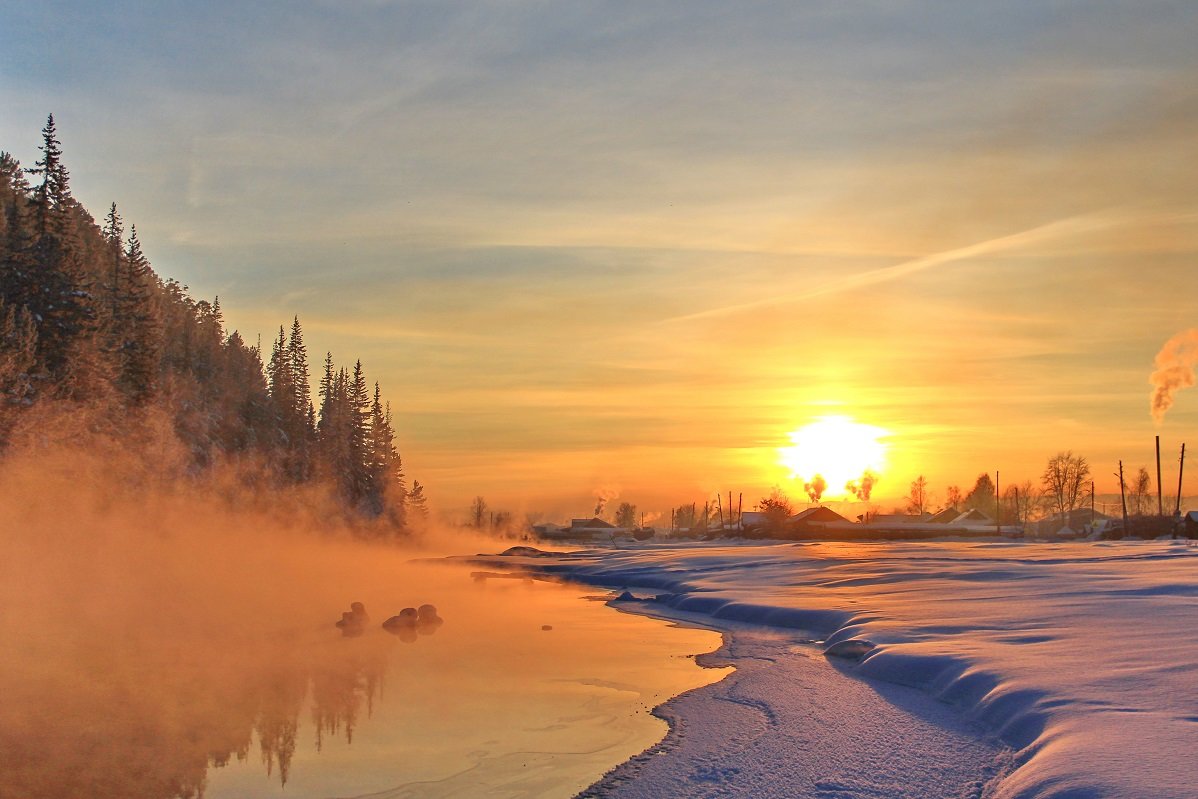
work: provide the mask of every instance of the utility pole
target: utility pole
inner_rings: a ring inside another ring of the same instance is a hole
[[[1157,477],[1158,499],[1158,516],[1163,516],[1163,504],[1161,478],[1160,451],[1160,438],[1158,434],[1155,438],[1156,446],[1156,465]]]
[[[996,535],[1001,536],[1001,495],[999,478],[1001,473],[996,469],[995,482],[996,506]]]
[[[1180,517],[1180,508],[1182,489],[1182,477],[1184,468],[1185,448],[1184,442],[1181,446],[1181,451],[1179,465],[1178,485],[1175,512],[1176,517]]]
[[[1119,464],[1119,473],[1116,475],[1119,480],[1121,496],[1123,526],[1122,537],[1129,536],[1128,518],[1126,503],[1122,461],[1120,459]],[[1158,454],[1159,452],[1159,435],[1158,437]],[[1159,489],[1159,481],[1158,483],[1158,491]]]

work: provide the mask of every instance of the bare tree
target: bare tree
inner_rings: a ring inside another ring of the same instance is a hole
[[[960,508],[963,502],[963,496],[960,487],[956,485],[949,485],[946,490],[945,508],[951,507],[955,509]]]
[[[1030,480],[1018,485],[1010,485],[1003,491],[1001,507],[1001,521],[1021,525],[1027,524],[1042,501],[1042,493]]]
[[[1128,487],[1129,491],[1128,498],[1129,511],[1133,515],[1145,515],[1150,510],[1151,477],[1146,467],[1141,466],[1134,480]]]
[[[637,527],[636,518],[636,506],[627,502],[621,502],[617,509],[615,517],[615,523],[616,527],[628,529],[633,529]]]
[[[1084,494],[1083,490],[1090,476],[1090,469],[1085,458],[1070,451],[1061,452],[1049,459],[1041,480],[1048,506],[1052,511],[1063,515],[1080,506]]]
[[[928,491],[928,483],[925,477],[921,474],[910,485],[910,493],[906,498],[908,503],[907,510],[909,513],[913,513],[921,515],[925,512],[929,504]]]
[[[481,530],[489,522],[488,513],[488,506],[485,500],[482,496],[476,496],[472,502],[470,512],[470,520],[471,526]]]

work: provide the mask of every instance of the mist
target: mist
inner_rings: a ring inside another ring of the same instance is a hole
[[[663,735],[664,723],[643,711],[648,697],[668,695],[718,679],[678,654],[714,649],[719,637],[707,631],[672,629],[664,622],[615,612],[582,598],[584,590],[530,579],[480,579],[467,563],[440,556],[498,551],[507,545],[468,530],[431,528],[404,539],[363,540],[363,523],[337,514],[337,503],[317,489],[281,489],[245,463],[228,462],[197,473],[149,418],[138,446],[87,430],[84,414],[59,419],[0,458],[0,632],[7,644],[0,661],[0,794],[31,798],[305,796],[391,790],[433,779],[449,793],[480,779],[519,787],[521,780],[548,780],[564,794],[578,791],[620,760],[640,751]],[[443,625],[382,626],[389,617],[427,604],[436,606]],[[356,630],[335,626],[351,603],[362,603],[370,618]],[[522,768],[530,754],[553,762],[552,772]],[[350,783],[332,769],[352,765]]]
[[[315,735],[352,735],[356,720],[367,713],[381,686],[389,651],[404,644],[383,632],[344,642],[333,624],[353,600],[365,603],[377,625],[400,609],[432,602],[452,619],[453,591],[473,591],[467,575],[412,563],[413,557],[485,549],[485,541],[433,530],[400,546],[355,541],[352,525],[339,521],[318,493],[247,488],[232,466],[198,477],[172,471],[95,435],[63,447],[50,438],[40,446],[9,454],[0,463],[0,633],[7,643],[0,664],[0,771],[6,775],[5,790],[24,797],[101,796],[197,796],[203,792],[208,764],[250,757],[256,737],[264,767],[285,783],[311,681]]]

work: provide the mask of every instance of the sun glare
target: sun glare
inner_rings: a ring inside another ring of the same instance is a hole
[[[789,469],[792,478],[803,481],[804,487],[811,499],[852,496],[868,499],[873,483],[884,471],[886,447],[882,440],[889,432],[881,428],[857,422],[846,416],[826,416],[788,434],[793,444],[779,449],[780,462]]]

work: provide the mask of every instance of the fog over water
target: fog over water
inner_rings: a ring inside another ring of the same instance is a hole
[[[517,794],[570,794],[661,737],[665,726],[647,711],[674,693],[718,679],[722,672],[699,669],[686,655],[715,649],[718,635],[623,614],[582,598],[584,589],[522,580],[472,580],[468,566],[412,561],[443,551],[496,551],[500,546],[449,535],[425,539],[420,550],[368,544],[299,528],[320,526],[319,513],[255,509],[250,502],[212,502],[211,489],[142,476],[108,480],[104,457],[84,457],[75,451],[6,460],[0,470],[0,634],[5,642],[0,673],[0,796],[47,797],[303,796],[452,795],[487,785]],[[401,637],[382,630],[385,618],[426,603],[435,604],[444,625]],[[360,636],[343,636],[334,624],[352,601],[363,602],[372,619]]]

